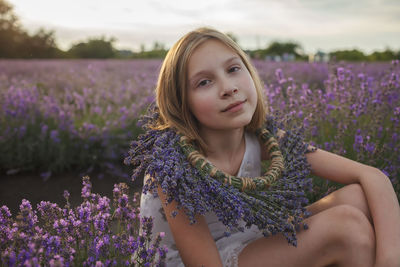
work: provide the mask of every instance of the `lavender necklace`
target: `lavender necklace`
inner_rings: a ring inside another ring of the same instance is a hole
[[[213,212],[227,228],[227,234],[237,230],[244,230],[240,227],[241,221],[245,221],[245,227],[256,225],[265,236],[282,233],[291,245],[297,246],[296,232],[303,223],[308,214],[305,207],[309,203],[304,193],[312,189],[312,181],[309,177],[310,170],[304,154],[308,152],[308,145],[304,141],[300,131],[287,129],[277,123],[273,117],[268,117],[264,128],[259,130],[255,133],[263,143],[271,159],[271,164],[263,176],[255,178],[231,176],[222,172],[208,162],[186,138],[180,135],[172,129],[156,130],[152,128],[159,117],[158,109],[153,107],[139,122],[143,127],[145,132],[132,142],[129,154],[125,159],[125,163],[133,167],[132,179],[142,179],[143,175],[153,178],[147,179],[142,188],[142,194],[152,193],[156,197],[159,186],[167,197],[166,204],[176,201],[177,209],[167,216],[176,216],[177,212],[184,212],[192,223],[196,222],[195,215]],[[276,138],[278,129],[285,129],[286,134],[280,139]]]
[[[244,177],[238,177],[227,174],[214,166],[192,145],[186,136],[182,136],[180,140],[181,146],[182,149],[192,166],[196,168],[201,172],[205,172],[215,179],[216,179],[225,184],[231,185],[236,188],[242,191],[263,191],[268,189],[281,175],[284,168],[284,159],[280,150],[279,145],[273,135],[266,129],[259,129],[255,132],[257,136],[263,143],[266,149],[267,154],[272,162],[269,167],[264,176],[254,178]]]

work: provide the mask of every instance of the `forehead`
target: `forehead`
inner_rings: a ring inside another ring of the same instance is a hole
[[[219,66],[220,64],[225,62],[226,60],[236,56],[236,57],[240,59],[240,57],[237,52],[220,41],[218,40],[212,39],[208,40],[196,47],[189,59],[188,64],[188,71],[189,77],[199,71],[205,71],[208,69]]]

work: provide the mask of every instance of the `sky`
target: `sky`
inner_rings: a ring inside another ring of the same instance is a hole
[[[294,41],[301,45],[305,53],[314,53],[319,50],[325,52],[343,49],[358,49],[366,53],[387,49],[400,50],[400,0],[174,0],[67,0],[6,0],[12,5],[22,27],[32,34],[40,28],[54,31],[58,47],[68,49],[72,44],[103,36],[107,39],[112,37],[116,39],[114,44],[116,48],[138,51],[142,43],[149,50],[157,40],[168,48],[187,32],[198,27],[209,26],[226,33],[233,33],[238,39],[239,45],[244,49],[266,48],[273,41],[287,42]]]

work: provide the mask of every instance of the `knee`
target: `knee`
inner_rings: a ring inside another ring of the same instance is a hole
[[[352,194],[354,196],[359,197],[364,196],[364,193],[362,188],[360,184],[358,183],[354,183],[352,184],[346,185],[345,188],[347,189],[348,193]]]
[[[353,183],[355,184],[346,185],[345,187],[348,195],[354,198],[358,202],[365,203],[366,201],[364,191],[361,185],[357,183]]]
[[[369,210],[368,204],[365,195],[364,191],[361,185],[357,183],[353,184],[351,184],[344,187],[344,191],[342,193],[346,195],[342,196],[344,200],[348,199],[348,204],[349,204],[359,209],[367,218],[370,222],[372,221]],[[346,202],[342,204],[347,204]]]
[[[355,251],[359,252],[363,251],[371,253],[374,255],[375,245],[375,236],[373,228],[369,221],[363,212],[356,208],[352,206],[348,205],[341,205],[331,208],[336,210],[334,210],[337,226],[338,224],[337,230],[334,234],[335,238],[333,239],[335,243],[341,245],[343,249],[347,250],[348,252]]]

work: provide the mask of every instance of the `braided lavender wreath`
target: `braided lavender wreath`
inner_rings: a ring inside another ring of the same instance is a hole
[[[310,215],[305,208],[309,202],[304,193],[312,189],[312,179],[308,177],[310,172],[309,165],[306,160],[305,153],[313,151],[303,140],[300,130],[291,131],[286,129],[286,134],[276,142],[278,127],[273,117],[269,116],[263,129],[259,129],[256,133],[266,146],[270,155],[271,161],[269,168],[264,176],[255,178],[241,178],[228,175],[218,170],[199,153],[194,145],[188,142],[187,138],[170,129],[156,130],[152,128],[159,116],[156,108],[152,106],[146,116],[142,117],[138,124],[143,126],[145,133],[140,135],[137,140],[132,142],[129,156],[125,158],[125,164],[132,165],[134,169],[132,177],[133,181],[144,174],[153,178],[148,179],[143,187],[143,194],[150,192],[157,197],[157,185],[161,186],[163,193],[167,195],[167,204],[174,200],[178,203],[177,209],[183,209],[192,224],[196,222],[194,218],[196,214],[204,214],[210,211],[214,212],[222,223],[226,226],[229,232],[235,229],[244,230],[237,227],[241,218],[246,224],[246,228],[256,224],[265,237],[278,233],[282,233],[291,245],[297,246],[296,231],[298,231],[304,219]],[[176,209],[171,215],[175,217],[177,213]],[[308,229],[307,225],[303,223],[304,228]]]

